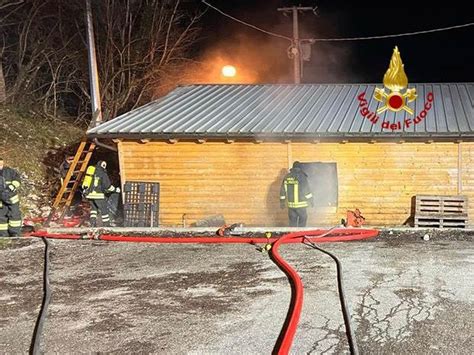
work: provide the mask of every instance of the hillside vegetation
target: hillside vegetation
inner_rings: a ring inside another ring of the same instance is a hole
[[[23,182],[20,190],[21,206],[24,214],[36,216],[41,214],[41,208],[43,208],[43,214],[47,212],[47,208],[51,203],[51,198],[57,190],[59,178],[57,169],[67,153],[74,153],[80,140],[85,133],[70,122],[59,118],[54,119],[47,119],[31,111],[23,110],[7,106],[0,106],[0,155],[5,161],[5,165],[16,169],[21,173]]]

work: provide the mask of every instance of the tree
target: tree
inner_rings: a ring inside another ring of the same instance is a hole
[[[3,60],[2,60],[4,48],[3,46],[0,50],[0,104],[4,104],[6,101],[6,91],[5,80],[3,72]],[[9,8],[20,4],[24,1],[22,0],[18,0],[20,1],[13,2],[9,0],[1,0],[0,3],[0,13],[1,13],[5,11]],[[0,17],[0,22],[7,19],[7,15],[3,15],[5,16]]]
[[[95,14],[95,24],[97,53],[100,83],[105,119],[114,117],[119,113],[130,110],[153,98],[154,89],[168,72],[184,65],[188,59],[187,54],[190,47],[195,42],[198,31],[196,24],[201,14],[189,14],[180,9],[181,1],[119,0],[106,0],[96,3]],[[84,86],[84,93],[89,90]]]
[[[41,105],[45,112],[55,114],[59,104],[58,96],[69,87],[75,71],[70,71],[72,63],[70,44],[78,35],[63,26],[57,19],[63,8],[61,1],[45,0],[31,0],[29,1],[20,1],[8,7],[8,11],[0,12],[0,16],[3,20],[0,29],[4,43],[3,60],[5,70],[6,92],[6,100],[11,103],[34,104]]]
[[[40,105],[45,113],[55,115],[58,109],[66,108],[80,117],[90,114],[90,100],[87,59],[85,11],[85,3],[81,0],[30,0],[16,1],[0,0],[0,34],[3,41],[3,64],[6,88],[5,95],[8,102],[17,103],[29,100],[28,104]],[[111,118],[122,112],[129,110],[150,100],[163,77],[185,64],[189,57],[189,48],[195,43],[198,33],[197,22],[202,14],[192,12],[178,0],[103,0],[93,3],[94,22],[99,73],[104,119]]]
[[[0,54],[0,104],[4,104],[6,101],[6,93],[5,82],[3,73],[2,62],[2,58]]]

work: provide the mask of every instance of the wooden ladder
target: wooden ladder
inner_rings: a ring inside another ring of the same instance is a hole
[[[88,142],[86,138],[83,138],[65,177],[62,185],[54,201],[52,209],[45,224],[47,228],[57,211],[59,215],[58,221],[61,223],[72,202],[75,194],[80,185],[95,147],[95,143],[91,142]]]

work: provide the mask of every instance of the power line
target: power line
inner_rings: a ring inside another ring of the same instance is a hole
[[[447,27],[420,31],[397,34],[385,35],[376,36],[360,37],[338,38],[317,38],[308,39],[306,40],[314,42],[319,41],[347,41],[368,40],[379,39],[399,37],[406,36],[410,36],[423,34],[444,31],[461,28],[472,26],[474,26],[474,22],[469,23]]]
[[[412,32],[396,34],[374,36],[358,37],[336,38],[317,38],[301,39],[301,41],[315,42],[319,42],[326,41],[324,42],[337,41],[352,41],[369,40],[391,38],[407,36],[411,36],[430,33],[445,31],[473,26],[474,26],[474,22],[469,23],[440,28]],[[291,41],[293,40],[289,37],[279,34],[265,30],[236,18],[211,5],[204,0],[202,0],[202,3],[223,15],[224,16],[229,18],[244,25],[269,35]]]
[[[289,41],[293,40],[289,37],[279,34],[268,31],[260,28],[256,26],[243,21],[232,16],[215,7],[208,3],[204,0],[202,0],[202,3],[214,10],[218,12],[224,16],[229,18],[235,21],[254,29],[267,34],[273,36],[284,39]]]

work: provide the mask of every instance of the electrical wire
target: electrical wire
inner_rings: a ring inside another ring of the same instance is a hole
[[[474,26],[474,22],[471,22],[463,24],[427,30],[423,30],[419,31],[395,34],[373,36],[357,37],[333,38],[312,38],[300,39],[300,41],[304,41],[313,43],[316,42],[357,41],[368,40],[382,39],[425,34],[450,30]],[[254,25],[243,21],[228,14],[203,0],[202,3],[226,17],[227,17],[237,22],[254,29],[272,36],[287,40],[293,42],[292,38],[279,34],[265,30]]]
[[[279,34],[265,30],[256,26],[243,21],[228,14],[208,3],[204,0],[202,0],[202,4],[203,3],[210,8],[216,11],[224,16],[229,18],[237,22],[254,29],[269,35],[283,39],[293,42],[292,38]]]
[[[424,34],[445,31],[461,28],[467,27],[474,26],[474,22],[470,22],[470,23],[440,28],[435,29],[418,31],[405,33],[385,35],[374,36],[360,37],[336,38],[321,38],[301,39],[304,41],[314,42],[323,41],[354,41],[367,40],[382,39],[398,37],[419,35]]]
[[[45,321],[47,317],[47,312],[50,301],[51,296],[49,280],[49,243],[47,237],[41,237],[45,245],[44,257],[43,280],[43,296],[42,305],[35,326],[31,343],[30,348],[30,354],[35,355],[40,354],[41,341],[41,337],[43,330],[43,326]]]
[[[351,322],[351,318],[350,313],[347,302],[345,296],[342,274],[342,265],[337,257],[333,254],[319,247],[310,240],[305,237],[304,244],[309,246],[326,254],[332,258],[335,262],[337,271],[338,291],[342,311],[346,330],[346,334],[349,345],[350,351],[352,355],[359,355],[358,348],[356,339]]]

